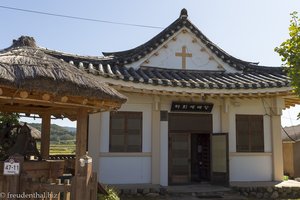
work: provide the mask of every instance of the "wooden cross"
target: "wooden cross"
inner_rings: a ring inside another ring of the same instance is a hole
[[[182,57],[182,69],[186,69],[186,58],[188,57],[192,57],[192,54],[191,53],[187,53],[187,49],[186,46],[183,46],[182,48],[182,52],[176,52],[175,55],[176,56]]]

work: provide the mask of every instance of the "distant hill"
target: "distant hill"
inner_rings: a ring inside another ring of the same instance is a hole
[[[54,124],[51,124],[50,134],[50,138],[51,142],[74,141],[75,141],[76,135],[76,128],[72,127],[62,127],[58,125]],[[39,123],[29,123],[27,124],[41,131],[41,124]]]
[[[70,127],[65,126],[61,127],[69,131],[70,132],[74,133],[75,135],[76,133],[76,128],[74,127]]]

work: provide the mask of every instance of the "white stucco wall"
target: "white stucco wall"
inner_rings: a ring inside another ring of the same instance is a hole
[[[151,183],[151,157],[125,157],[101,157],[99,162],[100,170],[100,181],[105,184],[124,184],[147,183]]]
[[[230,177],[230,181],[271,181],[273,168],[272,167],[272,153],[271,134],[271,125],[270,118],[268,115],[269,110],[268,108],[269,100],[267,99],[264,100],[264,104],[262,100],[251,99],[246,100],[235,100],[235,102],[231,102],[229,109],[230,114],[229,115],[229,159]],[[263,119],[264,127],[264,145],[265,151],[261,153],[236,153],[236,123],[235,118],[236,114],[243,114],[264,115]]]
[[[191,57],[186,58],[187,69],[200,70],[212,70],[216,71],[225,70],[229,72],[236,72],[237,70],[230,66],[219,58],[213,53],[212,54],[211,49],[207,48],[205,44],[202,43],[200,39],[197,39],[197,36],[186,29],[185,28],[186,32],[181,29],[172,37],[167,40],[162,44],[154,51],[145,57],[137,61],[127,65],[127,67],[132,67],[137,68],[141,66],[157,67],[164,68],[178,69],[182,69],[182,57],[175,55],[182,52],[182,47],[184,46],[188,47],[186,52],[193,55]]]
[[[229,115],[229,157],[230,181],[268,181],[272,180],[272,152],[270,118],[267,114],[268,106],[263,104],[261,100],[251,99],[237,99],[235,100],[230,100],[228,111]],[[151,183],[151,125],[153,104],[153,96],[147,95],[143,96],[134,94],[136,95],[129,95],[129,102],[122,106],[121,111],[134,111],[143,112],[143,119],[142,152],[133,154],[129,153],[109,153],[109,112],[94,115],[91,121],[94,125],[90,125],[90,130],[94,135],[99,132],[99,136],[93,138],[97,140],[89,139],[92,144],[99,144],[96,149],[91,151],[95,155],[99,152],[96,166],[98,165],[99,180],[104,183],[110,184],[143,183]],[[235,114],[256,114],[264,115],[264,132],[265,152],[261,153],[240,153],[236,152],[236,135]],[[164,186],[168,185],[168,121],[160,122],[160,184]],[[213,133],[217,133],[221,132],[221,110],[222,100],[210,98],[206,101],[214,103],[214,107],[212,111],[213,119]],[[162,97],[160,100],[160,109],[165,110],[170,112],[171,101],[190,101],[193,99],[176,97]],[[270,103],[267,98],[264,102]]]
[[[230,156],[230,181],[271,181],[272,179],[272,159],[271,155],[267,155],[263,156],[259,155],[253,156],[245,156],[242,155],[238,156]]]
[[[265,148],[265,152],[271,152],[272,149],[271,144],[271,133],[270,118],[269,113],[267,113],[269,109],[267,104],[263,104],[261,100],[259,98],[258,100],[254,99],[252,100],[239,100],[231,101],[229,109],[230,114],[229,115],[229,152],[236,152],[236,125],[235,116],[238,114],[259,115],[264,115],[264,136]],[[269,100],[265,100],[266,102]]]
[[[161,152],[160,153],[160,184],[163,186],[168,186],[168,123],[167,121],[164,121],[160,122],[160,141],[161,139],[160,148]]]
[[[100,124],[101,122],[100,128],[101,127],[99,155],[99,179],[102,183],[111,184],[138,183],[151,183],[151,116],[152,108],[151,99],[144,97],[134,97],[132,101],[125,104],[122,107],[119,111],[125,111],[142,112],[143,121],[142,124],[143,127],[142,132],[142,152],[132,153],[119,153],[109,152],[109,121],[110,116],[109,112],[102,113],[101,119]],[[139,101],[136,103],[134,102]]]

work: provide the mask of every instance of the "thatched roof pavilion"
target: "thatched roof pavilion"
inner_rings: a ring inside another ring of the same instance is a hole
[[[43,170],[37,170],[39,165],[48,162],[49,155],[50,135],[51,115],[67,117],[72,120],[77,120],[76,147],[75,171],[72,183],[71,199],[96,199],[97,186],[96,175],[92,175],[92,166],[86,155],[88,130],[88,114],[94,112],[114,110],[118,109],[127,99],[121,94],[104,83],[96,79],[91,75],[87,74],[74,66],[44,53],[43,49],[36,45],[35,41],[32,37],[22,36],[18,40],[14,40],[12,46],[6,49],[0,51],[0,111],[11,112],[16,112],[30,114],[37,114],[42,117],[41,154],[43,161],[35,163],[27,163],[28,168],[33,167],[38,172],[42,174]],[[12,176],[7,178],[7,181],[0,177],[0,182],[4,183],[9,182],[6,192],[17,193],[22,193],[21,188],[28,185],[25,181],[19,188],[20,182]],[[62,185],[58,185],[63,192],[66,188]],[[46,174],[52,174],[51,166]],[[41,185],[35,185],[41,190]]]
[[[26,36],[22,36],[18,40],[14,40],[12,46],[6,49],[0,51],[0,106],[9,111],[10,107],[20,103],[21,99],[25,107],[30,107],[34,105],[40,107],[47,107],[49,111],[53,107],[59,107],[63,106],[70,107],[84,107],[89,108],[89,111],[100,111],[119,108],[121,104],[126,101],[126,97],[109,87],[104,83],[100,82],[91,75],[85,73],[73,65],[46,54],[36,44],[34,38]],[[70,109],[69,112],[60,113],[74,120],[74,113]],[[52,114],[56,114],[55,109]],[[24,113],[27,110],[24,107]]]

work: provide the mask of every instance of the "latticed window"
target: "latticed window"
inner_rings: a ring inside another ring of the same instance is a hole
[[[111,112],[110,115],[110,143],[109,147],[110,152],[141,152],[142,150],[142,112]]]
[[[236,115],[236,146],[237,152],[264,152],[264,133],[263,120],[263,116],[261,115]]]

